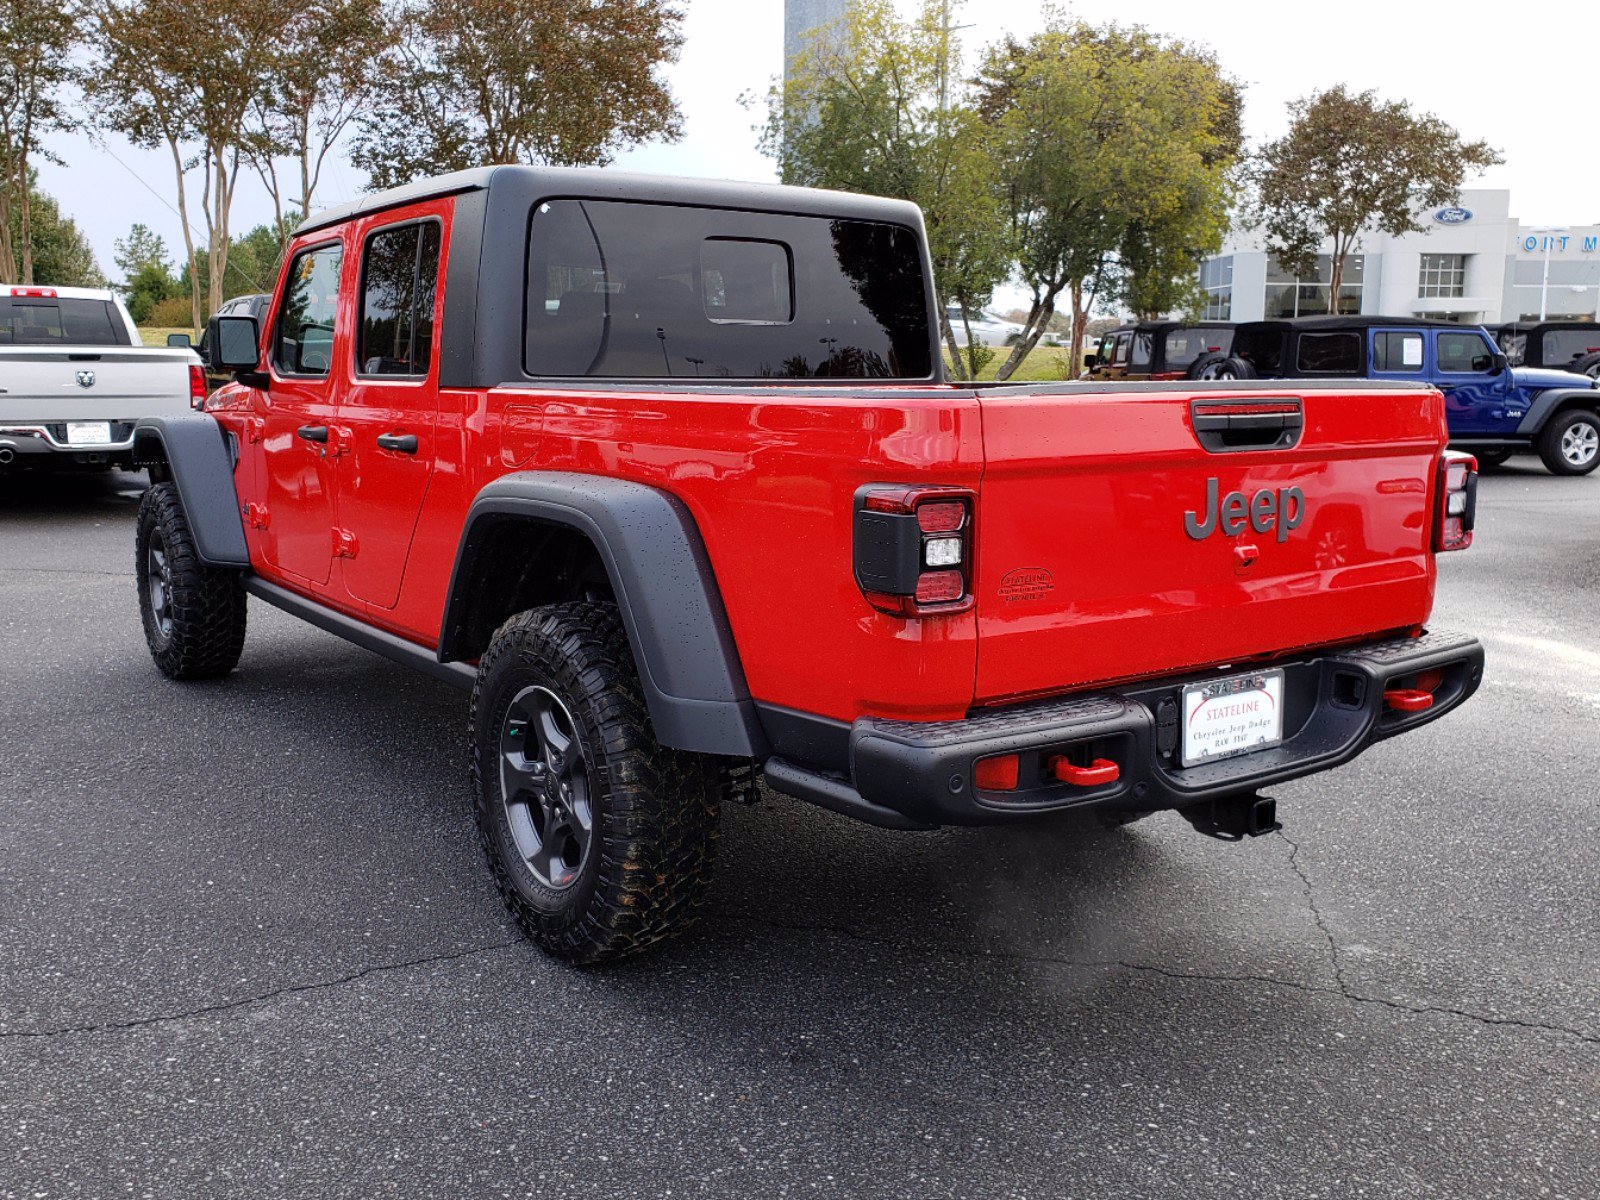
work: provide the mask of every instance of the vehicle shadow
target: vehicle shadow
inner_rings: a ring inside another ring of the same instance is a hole
[[[149,484],[144,474],[116,471],[56,472],[12,469],[0,471],[0,517],[76,519],[97,514],[130,515],[137,509],[140,495]]]

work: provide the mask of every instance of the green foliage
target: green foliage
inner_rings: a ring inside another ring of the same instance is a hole
[[[380,63],[375,105],[359,115],[350,158],[369,174],[374,191],[418,178],[484,164],[535,162],[565,165],[604,163],[619,149],[655,138],[677,139],[681,124],[676,105],[656,69],[677,56],[682,13],[666,0],[522,0],[398,0],[393,16],[401,39]]]
[[[77,123],[65,96],[79,76],[74,54],[79,36],[73,8],[56,0],[0,0],[0,282],[41,283],[33,251],[38,238],[32,228],[33,168],[37,160],[59,161],[40,141],[50,132],[73,128]]]
[[[1071,293],[1076,341],[1095,295],[1153,307],[1186,289],[1200,259],[1220,246],[1233,193],[1231,174],[1239,153],[1239,93],[1211,55],[1138,27],[1090,26],[1052,11],[1044,31],[1023,43],[1009,38],[986,55],[979,81],[979,111],[995,126],[1009,219],[1017,250],[1017,274],[1032,294],[1026,334],[997,374],[1006,379],[1042,336],[1064,291]]]
[[[1483,141],[1463,142],[1456,130],[1432,114],[1415,115],[1406,102],[1382,102],[1374,91],[1352,94],[1341,85],[1291,104],[1292,123],[1286,135],[1262,148],[1254,175],[1254,215],[1265,231],[1267,246],[1289,270],[1309,275],[1323,241],[1332,242],[1332,294],[1337,296],[1347,256],[1358,246],[1362,231],[1372,229],[1394,236],[1425,231],[1422,213],[1455,200],[1467,176],[1504,160]]]
[[[164,240],[144,225],[135,223],[127,238],[116,241],[114,260],[123,277],[122,289],[126,305],[135,322],[142,325],[149,321],[151,312],[158,303],[178,294],[180,285],[171,272],[171,266]]]
[[[196,255],[197,274],[200,280],[204,312],[213,312],[225,302],[240,295],[269,292],[274,285],[289,236],[280,232],[275,222],[257,226],[230,242],[222,290],[214,297],[210,293],[204,256]],[[178,284],[180,290],[186,291],[190,288],[191,272],[187,268],[180,273]],[[291,229],[298,220],[299,213],[287,213],[286,227]]]
[[[852,6],[843,22],[814,36],[790,67],[788,81],[770,92],[761,148],[778,162],[780,178],[787,183],[885,195],[915,201],[924,213],[942,315],[947,302],[978,310],[1009,271],[1010,250],[989,131],[965,96],[959,47],[949,34],[949,5],[925,0],[915,20],[902,20],[888,0],[864,0]],[[947,327],[942,331],[960,374],[971,375],[979,365],[981,346],[957,355],[956,337]]]
[[[33,281],[39,285],[105,287],[107,282],[96,261],[92,247],[71,218],[62,215],[57,201],[35,185],[30,190],[31,234],[28,244],[33,266]],[[11,232],[15,245],[22,246],[20,205],[11,212]]]
[[[143,319],[135,316],[136,323],[143,326],[181,330],[193,329],[190,300],[186,295],[174,295],[153,305],[147,317]]]

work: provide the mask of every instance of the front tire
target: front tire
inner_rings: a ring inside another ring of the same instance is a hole
[[[247,601],[239,571],[208,566],[200,560],[191,529],[174,483],[166,482],[148,488],[141,500],[136,533],[136,574],[144,633],[152,658],[163,673],[174,680],[189,681],[221,677],[232,671],[241,657],[246,631]]]
[[[1475,450],[1471,451],[1477,462],[1480,470],[1485,472],[1497,470],[1505,465],[1513,455],[1513,451],[1506,449],[1495,449],[1493,450]]]
[[[1546,468],[1554,474],[1569,476],[1586,475],[1600,466],[1600,417],[1588,410],[1575,409],[1557,413],[1547,422],[1538,439],[1539,454]]]
[[[471,705],[472,785],[479,834],[502,897],[528,936],[554,957],[577,965],[633,954],[690,926],[711,880],[721,788],[717,759],[662,747],[653,735],[625,630],[614,604],[566,603],[522,612],[501,625],[481,659]]]

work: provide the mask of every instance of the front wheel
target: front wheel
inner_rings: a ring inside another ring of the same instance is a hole
[[[721,789],[718,759],[662,747],[653,736],[623,623],[614,604],[566,603],[522,612],[500,627],[481,659],[471,705],[472,777],[475,811],[480,837],[503,898],[529,937],[554,957],[580,965],[636,952],[691,925],[711,878]]]
[[[187,681],[225,676],[238,664],[246,634],[247,601],[239,570],[207,566],[201,561],[186,514],[174,484],[167,482],[149,487],[141,500],[136,533],[136,574],[143,627],[150,653],[158,668],[171,679]]]
[[[1471,451],[1478,464],[1480,471],[1491,471],[1496,470],[1505,465],[1513,455],[1513,451],[1506,449],[1496,449],[1494,450],[1475,450]]]
[[[1538,450],[1544,465],[1554,474],[1572,476],[1588,474],[1600,466],[1600,417],[1590,410],[1576,409],[1558,413],[1549,420],[1539,435]]]

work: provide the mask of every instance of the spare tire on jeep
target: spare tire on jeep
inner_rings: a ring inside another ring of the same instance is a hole
[[[1198,358],[1187,371],[1186,377],[1191,380],[1242,380],[1257,378],[1257,373],[1249,362],[1236,356],[1213,353]]]
[[[1595,352],[1583,356],[1573,361],[1567,369],[1575,373],[1586,375],[1592,378],[1600,377],[1600,352]]]

